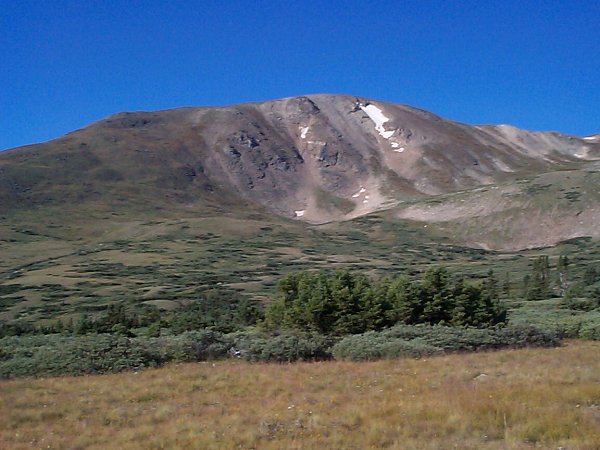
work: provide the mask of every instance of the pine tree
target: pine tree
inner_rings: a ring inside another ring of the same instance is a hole
[[[405,276],[401,276],[390,282],[387,289],[386,294],[387,301],[390,305],[389,321],[392,323],[400,322],[408,324],[412,324],[417,322],[421,313],[420,309],[421,305],[414,283],[410,282],[409,278]]]
[[[425,273],[420,284],[421,292],[421,298],[424,304],[421,320],[426,323],[436,324],[437,323],[448,323],[451,319],[450,314],[453,304],[448,271],[444,267],[430,269]]]
[[[481,294],[481,299],[475,324],[480,325],[492,325],[506,321],[507,309],[501,304],[499,296],[498,282],[492,269],[490,269],[487,277],[483,284]]]
[[[483,283],[484,295],[491,299],[495,300],[499,300],[499,294],[498,281],[492,269],[490,269],[487,274],[487,276]]]
[[[526,296],[528,300],[540,300],[548,298],[550,294],[549,281],[549,259],[547,255],[540,255],[533,263],[530,285]]]

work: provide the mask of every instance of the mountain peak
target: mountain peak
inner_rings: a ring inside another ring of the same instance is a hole
[[[133,203],[138,208],[181,208],[223,211],[245,204],[252,204],[281,216],[313,223],[346,220],[379,211],[391,211],[409,202],[417,202],[435,195],[449,195],[489,185],[507,183],[549,172],[571,170],[600,159],[600,145],[597,135],[581,139],[554,133],[531,132],[504,125],[475,127],[447,120],[417,108],[348,95],[314,94],[270,101],[215,108],[182,108],[152,112],[127,112],[116,114],[56,140],[0,154],[0,212],[7,213],[18,209],[75,203],[83,206],[100,199],[105,205]],[[419,212],[414,218],[430,220]]]

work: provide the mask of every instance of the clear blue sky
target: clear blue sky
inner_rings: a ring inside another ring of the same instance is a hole
[[[448,118],[468,123],[506,123],[527,129],[552,130],[579,135],[600,133],[600,1],[545,0],[415,1],[285,1],[71,0],[0,0],[0,149],[52,139],[115,112],[164,109],[181,106],[216,106],[314,93],[344,93],[418,106]]]

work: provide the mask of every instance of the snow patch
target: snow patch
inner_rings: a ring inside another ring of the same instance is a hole
[[[305,211],[306,210],[296,210],[298,211],[294,211],[294,212],[297,218],[298,217],[302,217],[304,215]]]
[[[401,147],[399,143],[395,142],[393,142],[392,141],[391,146],[394,152],[396,152],[401,153],[405,151],[405,147]]]
[[[351,196],[353,197],[351,198],[356,198],[360,196],[362,193],[366,192],[366,189],[363,187],[361,187],[359,191]]]
[[[364,204],[365,204],[369,202],[370,201],[366,199],[361,202]]]
[[[368,115],[370,119],[374,122],[376,131],[380,134],[383,138],[388,139],[394,134],[396,130],[386,131],[383,124],[390,120],[383,114],[382,110],[378,108],[372,104],[365,105],[367,106],[360,105],[360,108]]]
[[[589,137],[584,137],[583,140],[590,141],[594,141],[598,140],[598,137],[596,136],[587,136]]]
[[[306,126],[308,127],[300,127],[301,135],[301,139],[305,139],[308,132],[310,128],[310,127]]]

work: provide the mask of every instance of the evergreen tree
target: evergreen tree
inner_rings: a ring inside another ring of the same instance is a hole
[[[481,297],[473,325],[493,325],[504,322],[506,321],[507,311],[500,301],[498,285],[498,281],[495,276],[494,272],[490,268],[487,278],[484,280],[481,293]]]
[[[93,331],[93,323],[86,314],[82,314],[78,320],[73,324],[73,334],[78,335],[83,335]]]
[[[410,324],[417,323],[422,312],[422,305],[415,284],[410,282],[409,278],[405,276],[400,276],[389,283],[385,293],[387,301],[390,306],[388,314],[389,322],[393,324],[399,322]]]
[[[483,283],[470,282],[460,279],[453,282],[446,268],[430,268],[419,281],[410,281],[405,275],[394,279],[385,279],[373,285],[366,276],[345,271],[310,273],[305,272],[286,276],[279,282],[280,297],[267,307],[264,324],[269,328],[291,328],[339,335],[360,333],[371,330],[379,330],[400,322],[408,324],[420,323],[483,326],[493,325],[505,320],[506,312],[499,302],[498,282],[491,270]]]
[[[499,299],[499,286],[498,288],[499,283],[492,269],[489,269],[487,276],[484,281],[483,284],[484,295],[491,299],[495,301]]]
[[[548,298],[550,295],[549,280],[549,259],[547,255],[540,255],[533,263],[530,286],[529,287],[526,298],[529,300],[540,300]]]
[[[450,278],[446,269],[442,267],[429,269],[424,275],[420,285],[420,297],[424,305],[421,317],[421,322],[434,324],[439,323],[446,323],[450,322],[450,310],[453,305],[450,287]]]
[[[460,278],[455,284],[453,293],[454,303],[453,309],[451,315],[451,324],[457,326],[469,325],[474,316],[476,303],[478,303],[480,290],[474,289],[473,285],[467,285],[464,279]]]

